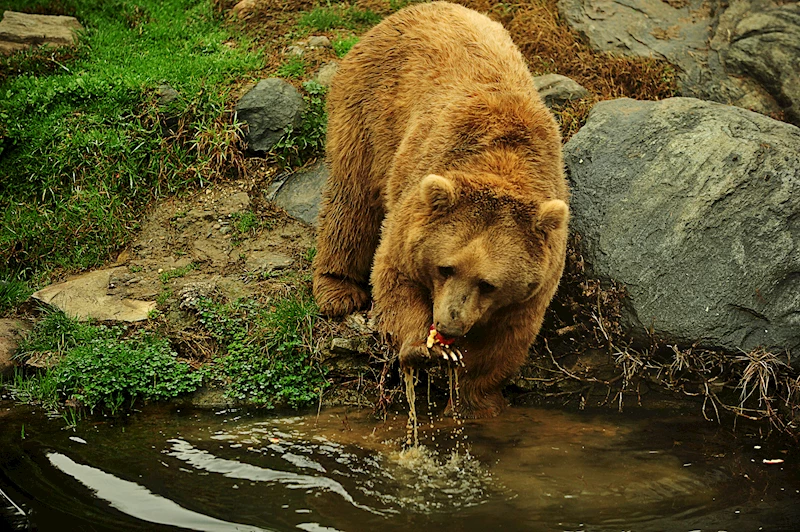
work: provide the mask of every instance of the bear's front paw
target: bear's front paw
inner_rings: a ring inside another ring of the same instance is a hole
[[[411,343],[407,342],[401,347],[399,357],[401,368],[414,368],[427,367],[439,362],[443,361],[454,364],[464,366],[463,355],[459,349],[448,346],[436,344],[429,348],[425,343],[419,342]]]
[[[349,279],[344,279],[328,275],[320,275],[314,277],[313,288],[314,296],[321,313],[330,317],[338,317],[346,315],[365,307],[369,301],[369,293],[357,283]]]

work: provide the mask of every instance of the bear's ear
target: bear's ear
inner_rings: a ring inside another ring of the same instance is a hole
[[[454,183],[447,178],[434,174],[430,174],[423,179],[420,185],[423,199],[433,212],[444,212],[454,205],[456,200],[456,191]]]
[[[561,200],[556,199],[552,200],[548,200],[540,204],[537,218],[535,224],[535,228],[542,231],[546,234],[563,229],[567,226],[569,218],[569,211],[565,202]]]

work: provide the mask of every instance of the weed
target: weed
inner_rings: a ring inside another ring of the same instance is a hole
[[[162,290],[159,294],[156,299],[156,306],[159,308],[163,307],[169,299],[173,294],[172,290],[166,287],[162,287]],[[158,316],[157,314],[154,314],[153,317],[154,318]],[[150,314],[147,315],[150,317]]]
[[[240,211],[232,215],[233,227],[237,234],[244,235],[257,229],[260,225],[260,221],[257,215],[251,210]]]
[[[282,404],[297,408],[310,404],[318,398],[320,392],[327,384],[322,371],[312,359],[312,331],[317,309],[310,296],[304,290],[292,297],[271,302],[267,307],[252,301],[239,301],[229,304],[221,304],[208,299],[199,300],[198,309],[200,321],[222,346],[225,354],[209,367],[208,374],[212,379],[224,383],[229,396],[238,401],[247,402],[269,408]]]
[[[12,277],[6,280],[0,280],[0,313],[15,307],[27,299],[33,292],[27,281],[17,279]]]
[[[355,35],[351,35],[344,37],[338,37],[333,39],[331,44],[335,54],[341,58],[345,56],[355,44],[359,41],[359,37]]]
[[[344,17],[335,8],[329,7],[318,7],[303,15],[300,19],[298,23],[301,27],[307,27],[319,31],[326,31],[335,28],[344,27],[346,23]]]
[[[307,250],[307,251],[304,258],[307,262],[312,263],[317,253],[317,249],[314,245]]]
[[[293,79],[301,78],[306,74],[307,66],[306,62],[299,56],[296,55],[291,57],[282,65],[277,70],[277,75],[281,77]]]
[[[289,127],[281,138],[271,150],[271,156],[282,166],[298,166],[310,158],[322,152],[324,148],[327,123],[327,114],[325,108],[325,99],[326,88],[315,81],[307,81],[302,84],[305,94],[306,107],[303,113],[301,126],[297,128]]]
[[[159,278],[162,284],[166,284],[173,279],[178,278],[184,277],[188,273],[196,267],[194,263],[190,263],[185,266],[164,271],[159,274]]]

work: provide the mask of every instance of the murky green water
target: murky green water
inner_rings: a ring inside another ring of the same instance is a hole
[[[448,420],[420,427],[424,449],[401,453],[406,421],[402,414],[385,422],[373,420],[366,411],[329,410],[300,417],[249,415],[234,410],[214,413],[162,407],[141,412],[122,422],[84,421],[76,431],[63,430],[63,420],[48,421],[35,412],[6,405],[0,407],[0,487],[19,508],[1,499],[0,524],[26,526],[26,521],[40,531],[89,530],[206,530],[210,531],[301,530],[311,531],[412,530],[567,530],[702,531],[797,530],[800,523],[800,470],[794,449],[700,419],[657,411],[626,412],[572,412],[515,407],[496,420],[467,423],[459,433]]]

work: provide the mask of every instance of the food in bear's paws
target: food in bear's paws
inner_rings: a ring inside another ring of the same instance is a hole
[[[454,338],[449,338],[441,334],[436,330],[435,325],[431,325],[426,342],[426,347],[431,350],[436,344],[441,350],[443,358],[449,362],[459,363],[464,367],[463,356],[461,352],[458,348],[454,349],[450,347],[456,339]]]

